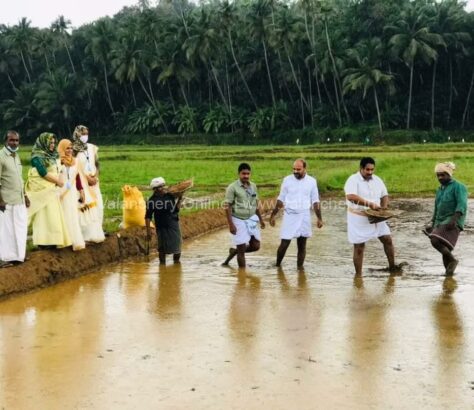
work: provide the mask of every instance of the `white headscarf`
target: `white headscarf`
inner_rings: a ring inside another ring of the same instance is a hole
[[[446,173],[452,176],[455,169],[456,168],[454,163],[450,162],[446,162],[442,163],[438,163],[435,167],[435,173]]]

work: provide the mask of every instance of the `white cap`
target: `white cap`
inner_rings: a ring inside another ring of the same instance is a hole
[[[164,178],[162,177],[158,177],[156,178],[155,178],[151,181],[150,186],[152,189],[157,188],[163,186],[165,186],[166,183]]]

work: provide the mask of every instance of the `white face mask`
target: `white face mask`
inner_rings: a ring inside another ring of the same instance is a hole
[[[83,143],[87,143],[88,141],[88,134],[84,134],[86,135],[82,135],[80,138],[80,139]]]
[[[6,147],[10,152],[15,153],[17,152],[19,148],[18,146],[15,148],[13,148],[7,145]]]

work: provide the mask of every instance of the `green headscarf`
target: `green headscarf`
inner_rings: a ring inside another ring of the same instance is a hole
[[[82,131],[87,130],[88,132],[88,127],[87,127],[83,125],[77,125],[75,129],[72,138],[73,145],[73,149],[75,153],[87,151],[87,144],[81,141]]]
[[[57,146],[54,147],[54,151],[50,151],[49,147],[52,139],[58,140],[54,133],[50,133],[46,132],[41,134],[36,140],[31,153],[31,159],[38,158],[42,161],[43,165],[47,168],[51,165],[55,164],[58,157]]]

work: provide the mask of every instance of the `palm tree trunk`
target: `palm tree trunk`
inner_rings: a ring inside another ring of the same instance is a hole
[[[334,88],[335,90],[338,103],[339,116],[340,116],[339,99],[339,95],[341,96],[341,100],[346,116],[348,123],[350,119],[347,108],[345,104],[344,98],[342,93],[342,89],[337,68],[333,54],[327,27],[327,21],[325,21],[325,31],[328,50],[332,64],[335,79],[335,83],[339,86]]]
[[[232,117],[232,108],[231,89],[229,77],[229,73],[228,69],[227,58],[225,58],[225,66],[226,78],[227,92],[228,102],[229,112],[231,115]]]
[[[64,41],[64,45],[66,49],[70,64],[72,68],[73,73],[76,74],[75,66],[74,66],[70,53],[69,49],[65,40],[62,41]]]
[[[172,105],[173,113],[176,114],[176,108],[174,99],[171,87],[170,86],[169,81],[166,82],[168,90],[170,97],[171,103]]]
[[[258,106],[257,107],[256,101],[250,89],[241,69],[237,59],[236,56],[233,45],[233,42],[231,34],[230,29],[228,29],[228,34],[230,47],[232,56],[235,64],[246,89],[253,104],[256,110],[257,110]]]
[[[436,82],[437,66],[437,60],[435,60],[433,66],[432,86],[431,105],[431,127],[432,131],[434,131],[435,119],[435,86]]]
[[[105,63],[103,65],[104,78],[106,87],[107,97],[110,109],[111,109],[112,113],[114,113],[114,110],[110,94],[109,86],[108,81],[107,71]]]
[[[132,94],[133,102],[134,102],[134,106],[136,109],[137,105],[136,97],[135,93],[133,85],[134,84],[130,81],[129,83]]]
[[[16,87],[9,73],[7,73],[7,77],[13,89],[16,90]]]
[[[275,98],[273,86],[271,76],[268,60],[267,50],[265,42],[263,38],[262,37],[262,42],[264,50],[264,55],[266,66],[268,78],[271,94],[273,107],[276,107],[276,103]]]
[[[223,103],[223,104],[227,111],[229,111],[229,108],[225,97],[218,78],[216,73],[217,71],[214,66],[211,60],[209,58],[209,62],[213,76],[215,82],[218,90],[218,92]]]
[[[318,80],[319,66],[317,58],[315,46],[314,31],[314,17],[312,23],[312,35],[310,34],[308,21],[307,10],[305,9],[304,17],[305,23],[305,29],[308,40],[311,46],[312,53],[314,57],[315,63],[315,72],[314,72],[317,90],[320,105],[322,103],[322,99]],[[314,109],[311,102],[311,113]],[[308,62],[308,69],[310,65]],[[311,98],[312,101],[312,95]]]
[[[181,82],[179,81],[178,80],[179,84],[179,85],[181,92],[182,95],[184,100],[187,107],[188,108],[189,108],[189,104],[185,90]]]
[[[49,74],[51,74],[51,71],[49,63],[46,52],[44,55],[44,56],[46,64],[47,69]]]
[[[313,114],[314,110],[312,92],[312,87],[311,74],[311,70],[309,64],[309,62],[306,66],[308,78],[308,85],[309,91],[308,89],[309,97],[310,108],[311,122],[311,126],[314,127],[314,118]]]
[[[153,96],[148,92],[146,87],[141,78],[138,74],[137,77],[142,88],[142,89],[149,100],[150,104],[153,106],[157,113],[162,123],[166,133],[168,133],[168,129],[165,121],[161,114],[160,110],[159,109],[154,100]]]
[[[382,125],[381,117],[379,105],[378,98],[376,90],[376,86],[374,84],[374,97],[377,113],[380,135],[383,136],[383,132]]]
[[[411,106],[412,102],[412,89],[413,81],[414,67],[414,63],[412,62],[410,66],[410,74],[409,91],[409,95],[407,113],[407,118],[406,129],[409,129],[410,127]]]
[[[291,70],[294,81],[298,89],[300,95],[300,99],[301,101],[307,109],[309,109],[309,105],[304,97],[302,90],[301,85],[297,78],[294,68],[291,58],[287,49],[287,47],[285,47],[285,51],[286,51]]]
[[[466,102],[465,108],[463,114],[461,128],[464,128],[468,112],[469,108],[470,100],[474,83],[474,70],[473,68],[470,85]]]
[[[449,63],[449,81],[450,79],[449,87],[449,91],[448,110],[447,125],[449,126],[450,124],[452,107],[453,95],[453,69],[452,60],[450,56],[448,57]]]
[[[27,67],[23,52],[24,51],[20,50],[20,54],[24,68],[26,72],[28,79],[30,83],[32,82],[30,74]]]
[[[342,126],[342,122],[340,105],[339,96],[337,88],[336,79],[334,75],[333,77],[333,83],[335,92],[337,108],[337,112],[339,125],[340,127]]]

